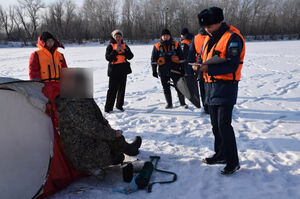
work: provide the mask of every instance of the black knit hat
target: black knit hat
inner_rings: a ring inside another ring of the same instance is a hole
[[[223,11],[221,8],[215,7],[211,7],[202,11],[198,14],[199,25],[203,27],[204,26],[208,26],[210,25],[219,23],[223,21],[224,20]]]
[[[161,35],[170,35],[171,37],[171,32],[167,29],[163,29]]]
[[[181,31],[181,35],[185,35],[189,34],[189,32],[188,28],[183,28]]]
[[[47,32],[43,32],[41,36],[40,35],[40,40],[44,41],[45,42],[49,39],[54,39],[54,37],[51,33]]]

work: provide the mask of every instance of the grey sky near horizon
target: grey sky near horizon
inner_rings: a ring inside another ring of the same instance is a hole
[[[16,5],[18,4],[18,0],[0,0],[0,5],[5,8],[9,7],[11,5]],[[43,2],[47,5],[56,1],[57,0],[43,0]],[[84,0],[73,0],[76,4],[81,5],[82,5]]]

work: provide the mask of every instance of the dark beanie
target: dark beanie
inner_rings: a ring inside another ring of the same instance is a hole
[[[54,39],[53,35],[51,33],[47,32],[43,32],[40,37],[40,41],[41,40],[45,42],[49,39]]]
[[[198,14],[199,25],[203,27],[204,26],[208,26],[210,25],[219,23],[223,21],[224,20],[223,11],[221,8],[215,7],[211,7],[202,11]]]
[[[183,28],[181,31],[181,35],[185,35],[189,34],[189,32],[188,28]]]
[[[171,32],[167,29],[163,29],[161,35],[170,35],[171,37]]]

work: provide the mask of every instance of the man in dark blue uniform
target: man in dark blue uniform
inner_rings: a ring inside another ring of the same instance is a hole
[[[245,52],[245,42],[243,37],[237,29],[232,26],[222,22],[224,18],[222,9],[215,7],[211,7],[200,12],[198,16],[200,26],[204,27],[209,36],[205,39],[202,50],[201,57],[199,60],[200,66],[193,66],[193,69],[202,72],[205,80],[205,85],[206,95],[205,102],[209,107],[212,129],[215,139],[214,147],[215,153],[212,157],[206,158],[205,157],[204,162],[211,165],[214,164],[226,164],[225,168],[221,171],[221,174],[226,175],[232,174],[240,168],[238,155],[234,131],[231,124],[232,120],[232,112],[234,104],[236,103],[238,90],[238,84],[241,77],[241,73]],[[215,56],[223,59],[223,63],[205,64],[205,62]]]

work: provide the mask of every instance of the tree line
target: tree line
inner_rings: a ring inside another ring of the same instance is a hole
[[[189,28],[191,32],[196,33],[199,28],[197,14],[202,10],[211,6],[217,6],[223,8],[226,22],[235,26],[245,35],[277,35],[296,34],[300,40],[300,0],[121,0],[85,0],[81,6],[77,5],[73,0],[57,0],[53,3],[47,5],[41,0],[19,0],[17,5],[12,5],[6,8],[0,5],[0,40],[13,41],[22,41],[25,45],[35,43],[38,35],[44,31],[48,31],[52,33],[60,40],[67,42],[99,41],[103,42],[109,39],[111,31],[117,28],[123,30],[125,39],[139,41],[151,40],[160,37],[161,30],[166,27],[169,28],[174,36],[179,36],[181,29],[185,27]]]

